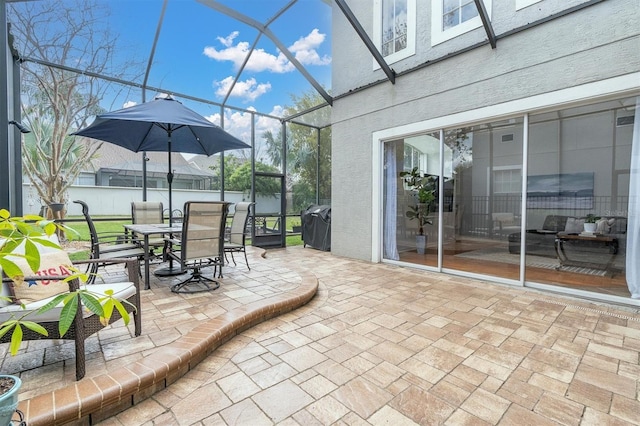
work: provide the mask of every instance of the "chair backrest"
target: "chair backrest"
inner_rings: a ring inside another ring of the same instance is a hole
[[[137,224],[152,224],[163,223],[163,206],[162,202],[146,202],[143,201],[139,202],[131,202],[132,223]]]
[[[99,257],[99,242],[97,232],[95,226],[89,213],[89,208],[87,204],[83,201],[79,200],[74,200],[73,202],[81,205],[83,215],[87,223],[90,235],[91,243],[91,254],[90,258],[95,259]]]
[[[238,244],[244,244],[247,225],[250,214],[251,206],[256,203],[250,202],[240,202],[235,205],[235,212],[231,224],[229,240],[231,243]]]
[[[184,203],[183,218],[181,240],[181,260],[184,262],[197,259],[218,259],[222,260],[224,255],[224,235],[226,222],[230,203],[222,201],[208,202],[193,201]]]

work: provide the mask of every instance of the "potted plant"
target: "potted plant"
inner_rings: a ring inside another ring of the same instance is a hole
[[[416,237],[416,247],[419,254],[424,254],[427,240],[424,230],[424,225],[428,224],[432,224],[432,220],[428,218],[432,205],[436,199],[436,194],[438,181],[437,176],[430,175],[422,176],[419,171],[417,166],[410,171],[402,171],[399,175],[403,180],[407,188],[414,193],[416,203],[409,206],[405,214],[410,220],[416,219],[418,222],[418,234]]]
[[[18,404],[18,392],[21,386],[21,381],[18,377],[10,375],[0,375],[0,425],[11,425],[11,420]]]
[[[584,228],[584,232],[591,233],[595,233],[595,232],[597,228],[597,221],[601,218],[593,214],[589,214],[585,216]]]

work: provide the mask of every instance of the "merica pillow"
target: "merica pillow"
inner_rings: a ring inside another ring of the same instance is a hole
[[[0,296],[4,296],[13,300],[11,301],[0,299],[0,308],[10,305],[14,302],[14,297],[13,290],[9,284],[9,282],[3,282],[0,288]],[[38,244],[38,249],[41,257],[43,253],[48,253],[61,250],[57,234],[52,234],[47,236],[45,234],[41,237],[47,239],[58,246],[58,248],[50,247]],[[18,254],[24,254],[25,243],[23,242],[11,252]],[[15,263],[15,260],[21,258],[18,256],[8,256],[7,259]],[[0,277],[6,277],[0,265]],[[5,242],[4,238],[0,238],[0,246],[2,246]]]
[[[69,286],[67,282],[56,280],[37,280],[25,281],[19,277],[15,277],[12,283],[10,283],[10,290],[14,298],[14,303],[19,304],[27,304],[54,296],[63,293],[68,292]],[[24,276],[39,277],[72,275],[72,263],[67,253],[63,249],[58,251],[41,253],[41,258],[39,270],[35,272],[31,270],[25,258],[16,259],[14,262],[23,272]]]

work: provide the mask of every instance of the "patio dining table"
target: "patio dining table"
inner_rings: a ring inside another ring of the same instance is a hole
[[[143,236],[144,252],[144,264],[145,274],[144,278],[145,282],[145,289],[150,289],[150,276],[149,267],[150,255],[149,236],[156,235],[180,234],[182,230],[182,224],[172,225],[160,223],[158,224],[125,224],[124,227],[127,231]]]

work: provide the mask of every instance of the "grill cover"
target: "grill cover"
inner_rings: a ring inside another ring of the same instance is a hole
[[[305,247],[308,245],[314,248],[325,251],[330,251],[331,247],[331,207],[327,205],[311,205],[305,210],[301,210],[302,237]]]

